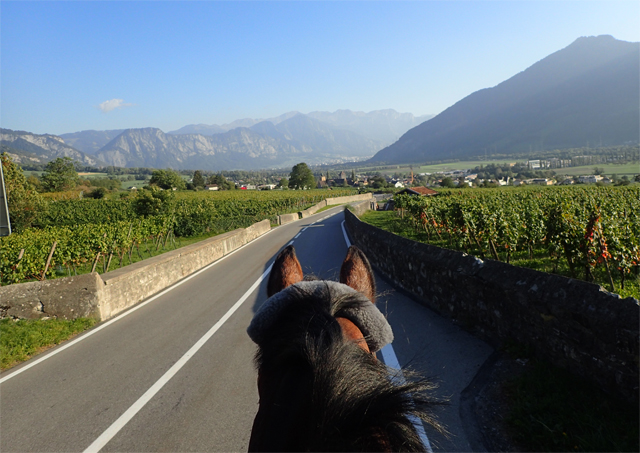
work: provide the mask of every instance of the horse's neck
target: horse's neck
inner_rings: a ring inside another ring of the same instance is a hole
[[[258,413],[255,418],[249,446],[249,452],[290,451],[304,451],[304,429],[306,416],[305,411],[311,392],[309,384],[312,380],[308,373],[298,367],[292,367],[280,376],[259,376],[259,382],[260,404]]]

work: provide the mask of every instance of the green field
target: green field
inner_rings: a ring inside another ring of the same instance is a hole
[[[514,163],[519,160],[513,159],[507,159],[504,160],[479,161],[481,160],[453,162],[440,164],[420,166],[416,164],[413,167],[414,174],[443,172],[457,170],[465,170],[474,168],[481,165]],[[382,174],[391,175],[395,173],[410,173],[411,169],[409,165],[403,164],[402,165],[390,166],[386,169],[377,171]],[[356,172],[372,171],[372,169],[377,167],[373,166],[371,167],[357,167]]]
[[[560,175],[575,176],[593,174],[595,168],[604,169],[604,173],[606,176],[610,176],[614,174],[618,176],[632,176],[640,174],[640,163],[633,163],[620,165],[616,164],[601,164],[584,166],[555,169],[556,174]]]

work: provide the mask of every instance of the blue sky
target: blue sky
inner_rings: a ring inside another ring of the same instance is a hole
[[[163,2],[92,2],[12,2],[0,1],[0,125],[5,128],[57,134],[90,129],[99,130],[155,126],[167,132],[193,123],[222,124],[241,118],[268,118],[293,110],[302,112],[346,110],[367,111],[390,108],[415,114],[436,114],[478,89],[494,86],[582,36],[609,34],[624,41],[640,41],[640,1],[497,1],[331,2]]]

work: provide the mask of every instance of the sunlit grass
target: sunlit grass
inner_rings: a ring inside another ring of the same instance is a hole
[[[4,370],[30,358],[34,355],[45,350],[90,328],[96,324],[97,320],[89,318],[81,318],[74,320],[49,319],[45,320],[30,320],[22,319],[15,321],[8,318],[0,320],[0,368]]]

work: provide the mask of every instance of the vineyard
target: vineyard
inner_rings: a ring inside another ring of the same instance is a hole
[[[270,219],[273,223],[278,215],[303,210],[328,197],[354,195],[354,190],[275,191],[238,191],[181,193],[175,194],[168,191],[142,191],[134,197],[111,200],[81,199],[48,201],[46,211],[39,213],[33,227],[0,239],[0,281],[2,285],[32,280],[38,280],[93,271],[105,272],[117,266],[125,265],[159,253],[166,247],[176,247],[181,238],[210,236],[245,227],[264,219]]]
[[[402,218],[397,220],[412,230],[419,240],[477,256],[522,265],[599,283],[613,291],[637,296],[640,265],[640,190],[637,186],[625,187],[601,187],[588,186],[529,190],[461,190],[445,192],[435,197],[395,196],[395,207]],[[538,264],[542,261],[551,264],[551,270]]]

